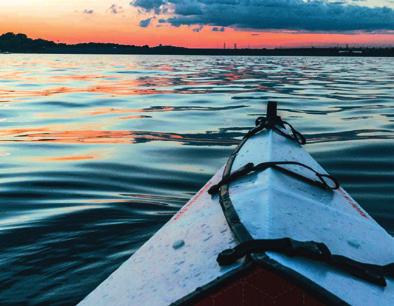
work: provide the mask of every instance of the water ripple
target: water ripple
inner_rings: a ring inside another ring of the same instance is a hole
[[[306,148],[329,172],[338,177],[342,184],[389,232],[394,233],[393,158],[394,118],[393,95],[394,66],[391,59],[376,58],[249,57],[67,55],[0,55],[0,176],[1,187],[0,194],[0,304],[75,304],[113,271],[177,211],[225,161],[230,152],[264,109],[266,100],[278,100],[282,115],[308,137],[309,144]]]

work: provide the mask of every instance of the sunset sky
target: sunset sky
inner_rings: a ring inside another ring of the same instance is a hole
[[[223,47],[224,43],[230,48],[236,43],[238,47],[275,47],[337,45],[394,45],[394,0],[311,0],[307,1],[301,0],[136,0],[132,1],[114,0],[51,0],[0,0],[0,34],[7,32],[24,33],[33,38],[42,38],[61,42],[74,43],[91,41],[141,45],[147,44],[152,46],[160,44],[165,44],[190,47]]]

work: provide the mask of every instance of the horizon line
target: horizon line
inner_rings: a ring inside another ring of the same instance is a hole
[[[230,43],[223,41],[222,45],[232,45],[237,46],[233,48],[229,47],[186,47],[182,46],[159,43],[158,45],[153,45],[147,44],[143,45],[125,44],[113,42],[105,42],[89,41],[74,43],[70,43],[59,41],[51,40],[43,38],[32,38],[24,33],[17,33],[10,31],[0,34],[0,38],[1,37],[7,34],[11,34],[15,36],[22,35],[29,39],[34,41],[41,40],[53,43],[57,45],[76,46],[85,44],[112,45],[143,48],[146,47],[152,48],[165,47],[170,47],[191,50],[259,50],[264,50],[287,49],[302,49],[325,48],[376,48],[381,49],[390,48],[394,48],[394,44],[387,43],[387,45],[383,44],[343,43],[334,44],[332,43],[323,44],[325,43],[318,44],[286,46],[266,47],[252,47],[240,46],[235,42]]]

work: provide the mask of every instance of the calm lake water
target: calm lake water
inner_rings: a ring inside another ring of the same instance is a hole
[[[394,61],[389,58],[223,57],[171,56],[12,55],[0,55],[0,304],[75,304],[100,283],[166,222],[225,162],[230,152],[257,117],[264,112],[267,100],[278,101],[281,114],[308,138],[309,144],[305,147],[331,174],[335,175],[356,200],[390,232],[394,234]]]

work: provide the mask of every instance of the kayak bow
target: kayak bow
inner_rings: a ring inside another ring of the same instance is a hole
[[[300,133],[276,114],[276,103],[269,103],[266,116],[256,119],[256,127],[249,131],[221,170],[165,225],[129,259],[82,301],[80,305],[220,305],[324,305],[339,304],[362,305],[394,305],[394,239],[375,221],[358,204],[301,146],[306,140]]]

